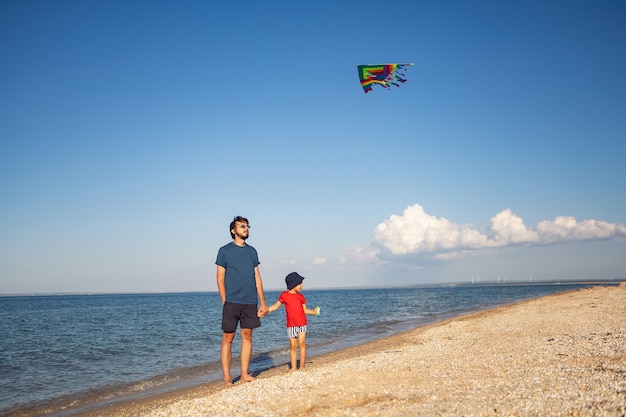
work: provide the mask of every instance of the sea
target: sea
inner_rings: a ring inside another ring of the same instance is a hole
[[[56,417],[70,416],[95,406],[101,406],[221,380],[219,353],[221,341],[221,302],[217,292],[188,293],[63,295],[0,296],[0,415],[48,415]],[[317,355],[360,344],[448,318],[561,292],[595,286],[595,282],[561,283],[494,284],[458,284],[383,288],[303,289],[309,307],[321,306],[320,316],[308,316],[307,361],[314,361]],[[288,340],[285,325],[285,314],[282,308],[262,319],[262,326],[253,332],[253,356],[250,368],[253,375],[260,375],[265,369],[288,364]],[[240,339],[237,334],[233,348],[233,376],[239,375],[238,363]],[[268,304],[275,302],[281,291],[265,291]]]

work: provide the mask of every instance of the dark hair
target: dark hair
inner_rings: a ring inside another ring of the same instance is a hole
[[[236,216],[230,224],[230,228],[229,229],[231,236],[231,238],[235,239],[235,235],[232,231],[235,227],[236,222],[240,222],[242,223],[249,224],[248,219],[244,217],[240,216]]]

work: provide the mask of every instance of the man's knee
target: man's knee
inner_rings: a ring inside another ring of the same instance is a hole
[[[224,332],[223,334],[222,343],[225,344],[232,344],[235,336],[235,333],[228,333]]]
[[[242,340],[251,341],[252,339],[252,329],[241,329],[241,336]]]

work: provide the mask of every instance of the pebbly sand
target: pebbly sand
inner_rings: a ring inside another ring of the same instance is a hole
[[[236,383],[232,388],[223,389],[221,381],[156,397],[96,409],[79,415],[83,417],[169,416],[455,416],[624,416],[626,412],[626,282],[618,286],[602,286],[558,294],[447,320],[355,347],[319,356],[309,356],[305,370],[289,374],[286,365],[261,372],[253,383]]]

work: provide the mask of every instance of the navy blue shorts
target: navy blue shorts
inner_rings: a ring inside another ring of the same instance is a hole
[[[227,333],[232,333],[236,331],[238,323],[242,329],[253,329],[261,326],[261,322],[257,315],[258,309],[257,305],[241,304],[232,303],[227,301],[223,304],[222,325],[222,330]]]

